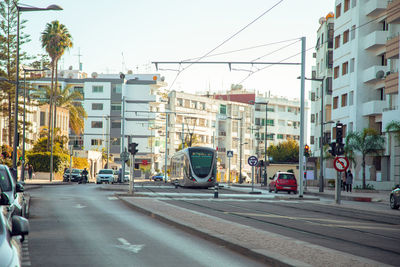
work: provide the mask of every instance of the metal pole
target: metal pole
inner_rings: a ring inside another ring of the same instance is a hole
[[[73,148],[72,144],[70,147],[70,161],[69,176],[69,182],[71,182],[72,174],[72,158],[73,152],[72,154]]]
[[[335,186],[335,202],[336,204],[340,204],[341,200],[341,177],[340,179],[341,173],[339,172],[337,172],[337,176]]]
[[[24,181],[25,177],[25,133],[26,115],[26,73],[24,70],[24,100],[23,119],[23,134],[22,153],[22,157],[21,178],[22,182]]]
[[[305,172],[304,170],[305,176],[304,174],[305,182],[305,191],[307,191],[307,157],[305,157]]]
[[[323,90],[324,92],[323,83],[322,81],[321,92],[321,114],[320,119],[321,123],[320,140],[320,173],[319,188],[319,192],[324,192],[324,186],[323,167],[323,138],[324,116],[324,95]]]
[[[264,180],[263,182],[265,187],[267,184],[267,124],[268,112],[267,114],[268,106],[268,102],[265,103],[266,114],[265,129],[264,144],[265,148],[264,153]]]
[[[243,117],[242,117],[239,122],[240,123],[239,130],[239,134],[240,136],[239,141],[240,139],[239,148],[239,152],[240,154],[239,159],[240,157],[239,162],[239,183],[242,183],[242,121]]]
[[[164,169],[165,183],[168,180],[167,169],[168,153],[168,149],[167,151],[168,147],[168,119],[169,115],[170,114],[166,113],[166,125],[165,142],[165,161],[164,165],[165,163]]]
[[[14,120],[14,130],[13,151],[13,159],[12,157],[13,165],[13,173],[15,181],[19,180],[18,179],[17,161],[18,131],[18,106],[19,84],[19,35],[20,13],[18,5],[17,7],[17,48],[16,54],[17,52],[16,59],[16,84],[15,99]]]
[[[107,143],[107,158],[106,165],[107,163],[107,168],[109,168],[109,161],[110,145],[110,116],[107,115]]]
[[[252,166],[252,192],[254,192],[254,166]]]
[[[131,154],[130,157],[130,171],[129,188],[129,194],[131,194],[131,196],[134,192],[134,167],[133,169],[134,161],[134,157],[135,159],[134,155]]]
[[[231,159],[232,158],[228,157],[228,163],[229,161],[228,165],[229,163],[228,167],[229,165],[228,181],[228,186],[230,186],[231,174]]]
[[[121,153],[124,153],[125,151],[125,96],[123,96],[122,101],[123,101],[122,106],[122,132]],[[125,157],[123,157],[122,160],[122,173],[120,177],[120,183],[123,183],[125,174]]]
[[[301,101],[300,114],[300,135],[299,156],[299,170],[303,170],[304,169],[303,165],[304,145],[304,131],[305,127],[304,112],[305,90],[305,69],[306,57],[305,59],[306,53],[306,37],[302,37],[301,40],[302,44],[301,49],[302,58],[301,63],[301,98],[300,103]],[[300,178],[299,197],[303,197],[303,175],[300,175]]]

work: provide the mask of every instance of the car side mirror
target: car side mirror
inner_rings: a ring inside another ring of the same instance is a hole
[[[16,192],[24,192],[24,187],[21,183],[17,183],[16,186]]]
[[[6,195],[3,191],[0,195],[0,205],[10,205],[10,201],[7,195],[7,193]]]
[[[27,219],[20,216],[18,216],[14,215],[12,218],[12,227],[11,236],[16,236],[20,235],[22,236],[20,241],[23,242],[25,238],[26,237],[24,236],[29,234],[29,222]]]
[[[273,180],[273,178],[271,177],[269,177],[269,180]]]

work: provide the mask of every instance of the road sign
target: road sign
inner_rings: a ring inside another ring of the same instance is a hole
[[[250,156],[248,159],[248,164],[251,166],[256,166],[258,162],[258,158],[255,156]]]
[[[228,158],[233,157],[233,151],[229,150],[228,152],[227,150],[227,157],[230,157]]]
[[[349,160],[345,157],[336,157],[334,161],[334,167],[338,172],[342,172],[346,171],[349,166]]]
[[[148,161],[146,160],[142,160],[142,165],[147,165],[148,163]]]
[[[125,151],[121,153],[120,152],[120,157],[121,159],[125,159],[129,158],[129,153]]]

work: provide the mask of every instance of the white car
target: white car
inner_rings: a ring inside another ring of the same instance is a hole
[[[114,171],[111,169],[101,169],[97,175],[96,178],[96,183],[99,184],[103,183],[104,182],[109,183],[113,183],[115,182]]]

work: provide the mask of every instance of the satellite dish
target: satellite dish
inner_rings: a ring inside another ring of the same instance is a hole
[[[92,78],[97,78],[98,77],[98,73],[97,72],[93,72],[91,75]]]
[[[380,79],[384,78],[385,74],[386,73],[382,70],[381,70],[377,72],[376,75],[376,79]]]

